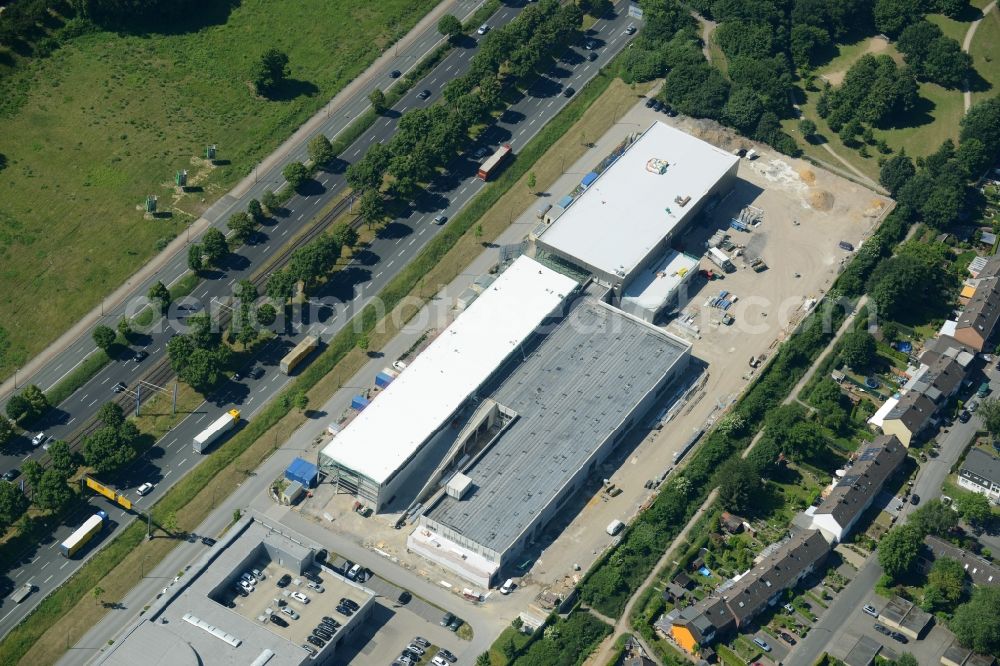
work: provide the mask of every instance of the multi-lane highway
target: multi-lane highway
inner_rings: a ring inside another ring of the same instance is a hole
[[[139,509],[155,501],[162,492],[201,460],[191,449],[191,439],[224,409],[236,404],[249,420],[289,379],[277,372],[277,361],[307,331],[331,337],[441,230],[430,221],[438,214],[454,216],[485,184],[475,179],[476,163],[461,157],[449,166],[448,176],[432,188],[432,192],[401,217],[389,223],[379,235],[313,302],[296,325],[296,330],[265,347],[257,363],[266,371],[260,379],[230,382],[154,446],[124,485],[131,489],[146,481],[157,484],[155,491],[138,501]],[[184,318],[194,310],[218,310],[218,302],[228,297],[236,280],[248,278],[264,260],[272,255],[345,186],[342,174],[320,173],[315,183],[286,204],[286,214],[264,228],[257,242],[235,252],[223,269],[197,287],[190,298],[173,309],[163,324],[142,342],[150,357],[138,363],[132,360],[114,362],[61,405],[57,417],[45,430],[56,438],[66,438],[104,402],[113,396],[111,389],[119,380],[132,388],[148,367],[163,357],[168,337],[184,330]],[[548,74],[536,80],[525,95],[485,135],[479,145],[511,144],[516,154],[570,100],[563,93],[568,86],[578,90],[629,41],[623,29],[632,21],[623,13],[593,25],[591,38],[597,42],[595,61],[582,48],[572,48]],[[5,634],[50,591],[68,577],[80,565],[78,560],[63,560],[56,547],[73,529],[64,525],[51,538],[24,555],[21,567],[6,573],[8,589],[30,581],[40,589],[26,601],[16,606],[4,597],[0,607],[0,633]],[[386,115],[365,135],[340,154],[349,163],[361,158],[369,146],[392,137],[400,112],[435,103],[446,81],[463,73],[476,49],[474,43],[454,50]],[[96,549],[133,517],[111,507],[112,528],[97,538]],[[504,7],[489,22],[499,26],[511,20],[521,7]],[[25,449],[2,460],[7,469],[20,463],[25,454],[39,454],[24,441]],[[429,100],[420,100],[416,94],[425,89],[432,91]],[[105,502],[94,500],[93,508],[109,508]],[[120,312],[108,318],[116,322]],[[178,276],[185,267],[177,265]]]

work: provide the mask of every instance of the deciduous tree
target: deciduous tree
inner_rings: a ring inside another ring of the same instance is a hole
[[[959,495],[954,498],[954,504],[962,518],[977,527],[982,527],[988,524],[992,518],[992,512],[989,500],[982,494],[971,492],[957,494]]]
[[[380,225],[386,216],[385,201],[380,193],[374,190],[368,190],[362,196],[359,205],[359,213],[369,227]]]
[[[737,513],[744,513],[750,510],[756,494],[761,491],[761,482],[759,474],[750,463],[738,457],[728,459],[717,471],[716,480],[719,486],[719,500],[727,510]]]
[[[386,97],[384,93],[381,89],[377,88],[370,93],[369,98],[373,111],[379,116],[388,110],[388,106]]]
[[[935,591],[933,596],[947,609],[953,608],[961,599],[965,591],[966,585],[965,572],[961,563],[954,559],[947,557],[936,558],[928,575],[928,587]]]
[[[895,527],[890,531],[878,542],[878,553],[879,561],[886,575],[895,580],[910,572],[917,559],[922,544],[923,534],[914,526],[906,524]]]
[[[271,47],[263,53],[259,60],[254,63],[250,73],[250,78],[258,93],[264,96],[271,96],[284,81],[289,73],[289,59],[285,53]]]
[[[103,325],[99,325],[92,331],[92,337],[96,345],[101,349],[107,352],[115,342],[117,335],[114,330],[107,326]]]
[[[226,226],[233,232],[234,239],[239,243],[244,244],[252,237],[256,227],[256,223],[252,217],[247,212],[239,212],[230,216]]]
[[[308,151],[309,157],[314,165],[321,166],[328,164],[336,157],[332,144],[324,134],[319,134],[311,140],[308,145]]]
[[[54,469],[50,468],[43,472],[37,484],[33,487],[32,500],[36,506],[42,509],[57,512],[68,504],[73,499],[73,493],[67,484],[67,478]]]
[[[159,307],[161,314],[165,313],[170,304],[172,299],[169,291],[165,285],[160,280],[150,287],[147,296],[149,300],[159,304]]]
[[[273,305],[265,303],[257,308],[257,320],[260,325],[265,326],[271,326],[276,320],[277,316],[277,312]]]
[[[851,368],[862,372],[870,368],[877,357],[877,348],[874,338],[866,331],[853,330],[844,335],[841,347],[841,357]]]
[[[200,272],[204,267],[204,261],[203,259],[204,251],[203,245],[195,243],[190,245],[188,249],[187,260],[188,268],[196,273]]]
[[[226,239],[222,232],[213,227],[206,231],[202,239],[204,254],[210,264],[217,265],[220,260],[229,254],[229,250]]]
[[[63,476],[67,478],[71,477],[76,471],[78,466],[68,445],[65,441],[57,440],[49,447],[48,454],[52,462],[52,467]]]
[[[283,176],[293,190],[298,190],[305,182],[309,176],[308,169],[300,162],[292,162],[284,166],[282,172]]]
[[[0,531],[4,532],[20,518],[27,510],[29,503],[27,498],[16,485],[5,481],[0,481]]]
[[[357,243],[359,239],[359,235],[356,229],[350,224],[345,222],[337,225],[333,230],[332,234],[337,243],[342,247],[353,248]]]
[[[462,23],[458,18],[451,14],[445,14],[439,21],[437,25],[438,32],[444,36],[451,38],[454,38],[462,33]]]
[[[970,601],[958,607],[949,625],[961,645],[982,654],[993,655],[1000,653],[1000,587],[984,585],[975,588]]]
[[[274,271],[269,277],[267,284],[267,293],[268,297],[283,304],[293,297],[296,283],[296,279],[288,269]]]
[[[0,447],[4,446],[10,442],[16,434],[16,430],[13,422],[4,416],[0,416]]]
[[[958,513],[938,499],[933,499],[926,502],[910,516],[908,523],[914,526],[925,535],[930,534],[943,537],[949,534],[958,524]]]

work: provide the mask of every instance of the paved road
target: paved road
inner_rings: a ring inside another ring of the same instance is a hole
[[[393,276],[428,243],[441,228],[430,222],[440,211],[451,217],[486,185],[474,177],[477,164],[469,159],[459,159],[449,167],[449,177],[434,187],[428,201],[387,225],[377,239],[318,296],[296,331],[263,348],[259,365],[266,372],[261,379],[230,382],[158,443],[119,490],[131,489],[148,480],[158,487],[137,505],[142,508],[197,464],[200,459],[187,445],[214,417],[232,405],[239,406],[248,420],[290,380],[276,371],[278,360],[306,333],[319,333],[325,340],[338,332],[353,314],[368,304]],[[511,144],[515,153],[570,101],[561,93],[567,85],[579,89],[629,41],[623,27],[633,21],[623,12],[611,20],[601,20],[592,29],[599,44],[597,60],[589,61],[582,50],[573,49],[549,76],[540,77],[521,100],[511,107],[485,135],[483,145]],[[219,275],[197,287],[190,301],[192,309],[218,309],[216,299],[230,295],[232,283],[250,274],[256,261],[268,256],[288,234],[288,228],[312,215],[344,183],[341,175],[323,173],[319,177],[316,192],[297,196],[286,206],[291,212],[263,232],[266,237],[236,253],[224,275]],[[41,589],[17,607],[4,598],[0,606],[0,632],[4,635],[50,591],[68,577],[79,565],[79,560],[66,561],[57,553],[57,545],[73,530],[72,526],[59,527],[52,539],[26,554],[21,567],[7,574],[9,590],[29,580]],[[64,422],[45,431],[62,438],[111,396],[110,387],[117,381],[133,380],[139,372],[134,361],[113,363],[61,406]],[[445,82],[465,70],[475,47],[457,49],[396,105],[395,110],[400,111],[435,102]],[[368,146],[391,137],[398,116],[389,116],[343,153],[349,162],[363,155]],[[142,363],[149,364],[162,354],[169,336],[184,330],[181,318],[192,310],[175,312],[176,320],[145,345],[151,356]],[[132,518],[115,508],[110,511],[114,530],[106,530],[95,544],[104,543]],[[489,21],[496,26],[514,18],[519,7],[505,7]],[[422,103],[415,95],[424,88],[433,91],[430,99]],[[107,508],[106,502],[94,500],[94,508]],[[81,512],[76,520],[81,521],[93,511]],[[83,556],[95,551],[91,546]]]
[[[786,662],[791,666],[805,666],[813,663],[825,651],[830,651],[828,646],[836,637],[837,630],[845,624],[845,620],[850,614],[859,612],[859,608],[867,602],[882,572],[877,560],[877,555],[873,554],[851,582],[835,599],[806,638],[801,641]],[[957,420],[947,433],[940,433],[937,439],[940,444],[941,455],[923,464],[911,490],[920,497],[922,502],[940,496],[942,484],[947,477],[951,468],[959,459],[981,425],[980,419],[976,415],[965,425]],[[1000,373],[990,370],[988,374],[993,391],[1000,390]],[[903,522],[916,507],[907,503],[902,510],[899,522]],[[972,384],[978,386],[978,380]]]

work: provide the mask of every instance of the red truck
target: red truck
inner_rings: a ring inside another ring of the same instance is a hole
[[[478,171],[477,176],[481,180],[486,181],[493,175],[512,152],[510,144],[504,144],[491,156],[482,163]]]

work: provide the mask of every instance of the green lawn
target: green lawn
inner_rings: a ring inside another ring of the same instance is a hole
[[[991,88],[987,90],[973,93],[973,100],[978,101],[986,97],[994,96],[1000,88],[1000,10],[995,9],[985,16],[978,27],[971,44],[970,50],[975,68],[979,75],[988,82]]]
[[[40,350],[157,252],[157,244],[175,236],[241,177],[436,4],[435,0],[383,0],[375,4],[344,0],[252,0],[235,6],[229,15],[186,32],[137,36],[100,32],[79,37],[47,58],[26,62],[0,82],[0,134],[3,140],[0,180],[0,379]],[[289,53],[292,82],[279,102],[256,99],[247,85],[247,70],[260,53],[272,46]],[[159,209],[173,215],[147,221],[137,209],[147,194],[159,195]],[[178,195],[171,186],[174,171],[187,168],[193,191]],[[219,144],[218,167],[201,160],[206,144]]]
[[[941,28],[944,35],[955,39],[961,45],[971,22],[955,20],[942,14],[928,14],[925,19]]]

